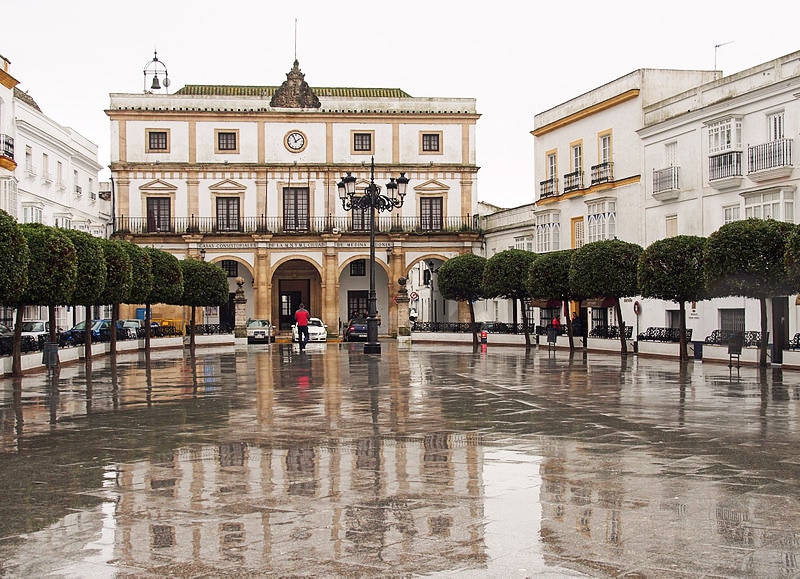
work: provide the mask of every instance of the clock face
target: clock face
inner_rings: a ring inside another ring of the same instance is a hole
[[[304,149],[306,145],[306,138],[304,134],[298,131],[293,131],[286,135],[285,142],[288,149],[294,152],[298,152]]]

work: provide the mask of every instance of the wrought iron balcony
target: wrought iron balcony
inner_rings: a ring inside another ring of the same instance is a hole
[[[604,162],[591,167],[591,184],[594,185],[613,181],[613,162]]]
[[[780,139],[758,145],[748,147],[748,177],[755,181],[788,176],[793,169],[792,156],[792,139]]]
[[[564,180],[564,192],[566,193],[572,191],[583,189],[583,171],[579,169],[578,170],[568,173],[563,176]]]
[[[542,199],[550,197],[554,197],[558,195],[558,181],[557,177],[552,177],[548,179],[540,182],[540,193],[539,197]]]
[[[0,156],[4,157],[13,161],[14,157],[14,140],[12,136],[4,134],[0,134]]]
[[[353,220],[352,216],[340,217],[311,217],[303,218],[269,217],[265,216],[240,218],[239,220],[221,220],[211,217],[198,217],[154,218],[120,216],[115,221],[115,232],[138,235],[147,234],[179,235],[186,234],[220,234],[241,235],[263,234],[284,235],[354,233],[367,235],[368,231],[359,220]],[[432,234],[462,232],[480,233],[480,220],[475,216],[439,217],[438,216],[404,217],[391,215],[383,217],[376,217],[375,231],[379,233],[428,233]]]
[[[677,198],[680,189],[679,178],[679,167],[673,166],[665,168],[653,170],[653,196],[662,201],[668,198]]]

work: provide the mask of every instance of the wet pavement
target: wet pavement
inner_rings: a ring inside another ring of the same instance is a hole
[[[11,577],[376,577],[380,576],[481,577],[800,577],[800,372],[595,354],[515,348],[420,344],[405,350],[386,340],[380,357],[363,355],[361,344],[310,345],[303,355],[291,344],[198,349],[194,359],[184,350],[153,352],[149,364],[140,353],[95,360],[89,376],[83,366],[63,367],[57,374],[0,380],[0,575]]]

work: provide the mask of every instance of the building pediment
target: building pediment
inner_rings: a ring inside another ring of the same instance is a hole
[[[444,192],[449,191],[449,187],[446,185],[435,179],[432,179],[413,187],[414,191],[419,194],[436,193],[440,193]]]
[[[218,192],[238,192],[246,190],[247,188],[245,185],[229,179],[225,179],[209,186],[210,190]]]
[[[157,180],[150,181],[140,186],[139,189],[143,191],[154,192],[173,193],[177,190],[177,186],[171,184],[164,181],[160,179],[155,179]]]

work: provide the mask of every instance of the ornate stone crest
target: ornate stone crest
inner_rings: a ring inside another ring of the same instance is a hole
[[[299,62],[295,59],[292,70],[287,75],[287,80],[275,91],[270,102],[270,106],[281,108],[320,108],[321,104],[318,98],[306,81],[304,79],[304,74],[300,72],[299,66]]]

